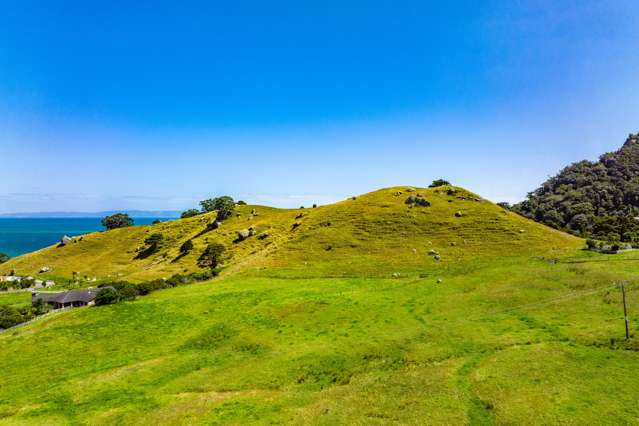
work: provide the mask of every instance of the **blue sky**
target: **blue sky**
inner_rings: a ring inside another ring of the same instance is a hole
[[[2,2],[0,15],[0,212],[33,211],[93,211],[117,209],[181,209],[194,206],[203,197],[226,194],[252,202],[286,206],[328,202],[391,185],[426,185],[441,176],[496,201],[516,201],[566,164],[619,148],[629,132],[639,131],[639,3],[635,1],[365,1],[313,2],[119,2]]]

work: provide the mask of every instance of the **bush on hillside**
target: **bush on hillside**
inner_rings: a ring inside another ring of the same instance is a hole
[[[192,240],[188,239],[190,240],[188,240],[182,244],[179,250],[180,252],[180,254],[184,255],[191,251],[192,250],[194,246]]]
[[[109,230],[125,227],[131,226],[135,225],[133,219],[128,216],[130,215],[123,213],[118,213],[113,215],[107,216],[101,220],[101,224]]]
[[[0,264],[3,263],[7,262],[10,258],[7,254],[0,252]]]
[[[240,199],[237,203],[237,205],[246,205],[247,203],[245,201],[241,200]]]
[[[101,290],[96,297],[95,304],[98,306],[108,305],[117,303],[121,300],[119,292],[114,288],[108,287]]]
[[[195,209],[189,209],[181,213],[181,219],[193,217],[198,215],[202,213],[199,210]]]
[[[208,245],[201,255],[198,260],[198,265],[203,268],[207,268],[214,269],[220,264],[225,248],[222,244],[217,243],[213,243]]]

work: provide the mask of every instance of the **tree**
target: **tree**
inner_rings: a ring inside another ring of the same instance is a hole
[[[208,267],[212,269],[217,267],[221,261],[222,256],[225,251],[225,247],[221,244],[217,243],[213,243],[208,245],[198,259],[198,265],[201,267]]]
[[[109,230],[120,228],[124,227],[133,226],[134,222],[132,218],[130,218],[128,214],[122,213],[117,213],[106,217],[102,219],[101,224]]]
[[[3,263],[7,262],[10,258],[7,254],[0,252],[0,264]]]
[[[429,186],[429,188],[433,188],[448,185],[450,185],[450,182],[446,181],[448,180],[440,179],[435,179]]]
[[[157,219],[153,221],[152,224],[152,225],[156,225],[161,223],[161,220]]]
[[[19,311],[15,308],[11,306],[5,305],[0,305],[0,329],[6,329],[12,327],[25,321],[25,320]]]
[[[48,312],[49,310],[49,305],[41,298],[40,298],[36,300],[36,301],[33,305],[33,310],[35,315],[42,315]]]
[[[193,242],[190,240],[188,240],[182,244],[180,248],[180,253],[182,254],[186,254],[192,250],[193,248]]]
[[[164,236],[160,233],[154,233],[145,239],[144,243],[148,246],[141,251],[140,251],[136,257],[138,259],[144,259],[156,253],[160,248],[164,240]]]
[[[200,204],[204,212],[208,212],[217,211],[217,220],[221,221],[225,219],[231,215],[235,208],[235,203],[232,197],[228,196],[222,196],[213,199],[209,199],[201,201]]]
[[[95,304],[99,306],[104,305],[108,305],[117,303],[121,300],[119,292],[115,289],[110,287],[106,287],[101,290],[97,295],[95,299]]]
[[[181,219],[193,217],[198,215],[202,213],[199,210],[195,209],[189,209],[181,213]]]

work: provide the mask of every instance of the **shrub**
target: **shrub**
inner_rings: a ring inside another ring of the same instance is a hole
[[[595,240],[591,239],[587,239],[586,241],[586,245],[588,250],[596,250],[598,247],[598,242]]]
[[[25,319],[21,313],[15,308],[11,306],[0,305],[0,329],[6,329],[12,327],[25,321]]]
[[[0,252],[0,264],[3,263],[7,262],[10,258],[7,254]]]
[[[187,218],[196,216],[202,213],[199,210],[195,209],[189,209],[181,213],[181,218]]]
[[[450,185],[450,182],[446,181],[448,180],[440,179],[435,179],[429,186],[429,188],[433,188],[443,186]]]
[[[179,250],[182,255],[186,254],[192,250],[194,246],[192,241],[190,239],[188,240],[182,244]]]
[[[153,222],[152,220],[152,225],[156,225],[161,223],[161,220],[157,219],[156,218]]]
[[[132,226],[134,223],[133,219],[128,216],[128,214],[122,213],[118,213],[113,215],[107,216],[101,220],[101,224],[109,230],[119,228],[125,227]]]
[[[117,303],[121,300],[119,292],[115,288],[107,287],[101,290],[96,297],[95,304],[99,306],[108,305]]]
[[[201,255],[198,260],[198,265],[201,267],[207,267],[213,269],[217,267],[221,261],[222,256],[226,248],[221,244],[217,243],[213,243],[208,245]]]
[[[247,203],[245,201],[241,200],[240,199],[237,203],[237,205],[246,205]]]

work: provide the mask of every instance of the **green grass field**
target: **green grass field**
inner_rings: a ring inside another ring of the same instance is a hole
[[[639,345],[634,334],[639,324],[639,293],[636,289],[639,251],[607,256],[582,251],[583,242],[506,212],[488,202],[421,189],[433,206],[408,209],[394,187],[318,209],[305,209],[300,227],[289,229],[299,211],[276,211],[259,216],[258,229],[270,229],[273,239],[229,243],[235,222],[224,225],[230,230],[204,237],[226,242],[231,252],[224,275],[208,282],[159,291],[135,301],[104,307],[81,308],[54,314],[0,335],[0,424],[445,424],[639,424],[639,375]],[[613,284],[627,281],[632,338],[625,341],[620,289]],[[46,255],[40,252],[34,264],[59,261]],[[31,262],[28,257],[11,261],[16,269]],[[426,252],[432,248],[442,254],[439,262]],[[97,254],[92,252],[85,263],[90,266]],[[106,257],[100,267],[110,274]],[[115,233],[103,233],[99,238],[114,238]],[[146,273],[131,272],[130,277],[144,277]],[[76,268],[82,256],[71,257]]]

